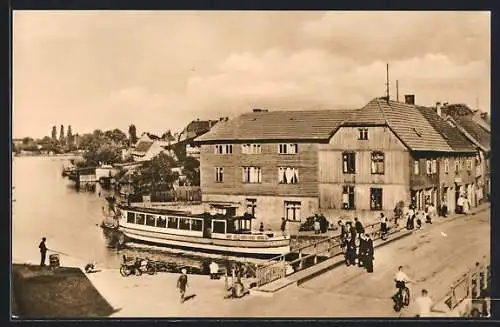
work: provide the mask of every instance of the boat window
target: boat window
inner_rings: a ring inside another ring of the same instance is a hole
[[[200,219],[192,219],[192,221],[191,230],[198,231],[202,231],[203,221]]]
[[[157,222],[156,225],[157,227],[161,227],[165,228],[166,226],[166,218],[161,216],[158,216]]]
[[[179,229],[184,230],[190,230],[190,222],[191,220],[187,218],[181,218],[179,222]]]
[[[166,227],[174,229],[178,229],[178,218],[174,217],[169,217],[168,220],[168,226]]]
[[[215,221],[214,219],[213,224],[213,233],[218,233],[225,234],[226,232],[226,222],[224,221]]]
[[[127,223],[134,223],[135,221],[135,213],[133,212],[128,212],[127,215]]]
[[[136,219],[136,224],[144,225],[145,221],[145,215],[143,214],[137,214]]]
[[[146,215],[146,225],[149,226],[153,226],[154,228],[155,224],[155,217],[152,215]]]

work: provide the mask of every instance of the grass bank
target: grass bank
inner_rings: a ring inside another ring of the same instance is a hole
[[[105,317],[111,315],[114,311],[110,304],[102,297],[85,275],[79,268],[62,267],[54,270],[33,265],[21,264],[14,264],[12,272],[12,314],[20,318],[36,319],[45,318],[73,318],[96,317]]]

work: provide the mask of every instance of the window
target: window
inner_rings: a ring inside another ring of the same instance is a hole
[[[431,160],[426,160],[426,171],[427,175],[431,175],[432,173],[432,164]]]
[[[135,223],[135,213],[133,212],[127,212],[127,223]]]
[[[191,226],[191,230],[196,231],[202,231],[203,227],[203,220],[199,219],[192,219],[191,222],[192,220]]]
[[[279,144],[279,153],[282,154],[297,154],[298,152],[298,144]]]
[[[466,169],[469,171],[473,170],[472,169],[472,161],[471,159],[467,159],[466,162]]]
[[[176,229],[178,229],[178,218],[174,217],[168,217],[168,221],[167,228]]]
[[[166,218],[162,216],[158,216],[156,226],[159,227],[165,228],[167,223],[165,222],[167,222]]]
[[[447,174],[449,173],[449,160],[447,157],[444,161],[444,173]]]
[[[343,193],[342,197],[343,207],[345,209],[355,209],[354,200],[354,186],[343,186]]]
[[[356,169],[355,168],[355,153],[351,152],[344,152],[343,155],[343,173],[346,174],[354,174]]]
[[[218,154],[231,154],[232,152],[232,145],[230,144],[228,145],[215,145],[215,153]]]
[[[282,184],[297,184],[298,182],[298,168],[284,167],[279,167],[279,172],[278,170],[279,178],[279,183]]]
[[[301,202],[297,201],[286,201],[284,202],[285,212],[285,218],[288,220],[300,220],[300,216]]]
[[[368,140],[368,128],[360,128],[359,131],[359,140]]]
[[[459,159],[455,159],[455,173],[459,173],[460,167],[460,163]]]
[[[152,215],[146,215],[146,225],[149,226],[155,227],[155,224],[156,220],[154,216]]]
[[[259,167],[243,167],[242,171],[243,173],[243,183],[260,183],[262,182],[261,173],[261,168]]]
[[[372,152],[371,157],[371,173],[374,174],[384,174],[384,153],[380,152]]]
[[[419,160],[414,160],[414,175],[419,175],[420,171],[419,173],[420,169]]]
[[[371,188],[370,191],[370,195],[371,201],[370,206],[371,210],[382,210],[382,189],[380,188]]]
[[[242,147],[241,152],[244,154],[260,154],[261,152],[261,145],[259,144],[243,144]]]
[[[215,169],[216,173],[216,177],[215,179],[217,183],[222,183],[223,181],[223,168],[221,167],[216,167]]]
[[[435,160],[432,160],[431,165],[431,172],[432,174],[436,174],[437,172],[437,160],[433,159]]]
[[[257,206],[256,204],[257,200],[255,199],[251,199],[247,198],[246,201],[247,213],[253,216],[255,216],[256,206]]]
[[[144,225],[145,221],[145,215],[143,214],[137,214],[136,217],[136,224]]]
[[[226,223],[225,221],[213,220],[212,223],[213,228],[212,232],[215,233],[225,234],[226,232]]]
[[[190,224],[192,220],[187,218],[183,218],[179,219],[179,229],[182,230],[190,230]]]

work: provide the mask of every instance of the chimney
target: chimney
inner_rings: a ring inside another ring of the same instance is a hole
[[[411,105],[415,105],[415,95],[411,94],[410,95],[406,95],[404,96],[405,98],[405,103]]]
[[[253,112],[268,112],[268,110],[266,109],[255,108],[254,107]]]
[[[436,102],[436,111],[439,116],[442,116],[442,106],[441,102]]]

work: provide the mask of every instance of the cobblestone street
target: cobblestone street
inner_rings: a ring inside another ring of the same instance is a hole
[[[269,297],[256,295],[237,300],[224,300],[224,284],[222,280],[210,281],[207,276],[190,276],[190,286],[187,293],[197,295],[192,299],[181,305],[175,285],[177,276],[172,274],[122,278],[118,271],[108,270],[88,276],[104,297],[116,308],[122,308],[114,316],[127,317],[137,316],[142,317],[379,317],[414,316],[413,306],[404,309],[399,313],[393,312],[391,297],[395,291],[393,277],[399,265],[403,265],[409,277],[417,283],[408,285],[414,296],[423,288],[428,289],[432,298],[437,301],[444,295],[455,278],[472,266],[484,255],[489,254],[490,227],[489,223],[490,215],[489,211],[484,211],[473,216],[460,216],[456,218],[440,218],[432,225],[425,225],[426,229],[375,250],[374,274],[368,274],[362,268],[341,266],[299,286],[293,286],[280,291]]]

